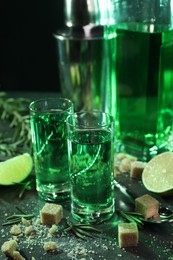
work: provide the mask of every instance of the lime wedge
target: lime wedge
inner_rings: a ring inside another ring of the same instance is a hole
[[[147,163],[143,171],[142,176],[142,181],[146,189],[152,192],[157,193],[161,195],[169,195],[173,194],[173,152],[165,152],[156,156]]]
[[[30,154],[28,153],[24,153],[24,154],[16,156],[5,161],[0,163],[0,185],[12,185],[18,183],[22,181],[31,173],[33,166],[33,160]]]

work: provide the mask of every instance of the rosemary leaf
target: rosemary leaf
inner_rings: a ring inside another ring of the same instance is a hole
[[[26,214],[24,211],[17,206],[16,205],[16,209],[23,214]]]
[[[18,219],[13,220],[3,223],[2,226],[11,225],[18,223],[22,220],[20,218]]]
[[[130,222],[135,222],[138,226],[143,227],[144,223],[144,221],[145,221],[143,217],[140,213],[134,212],[126,212],[121,210],[117,211],[120,213],[122,217],[123,217]]]
[[[72,232],[78,237],[82,239],[85,239],[85,237],[90,237],[94,238],[95,234],[93,234],[93,230],[95,232],[101,232],[101,231],[95,228],[89,224],[73,223],[71,223],[67,222],[68,227],[64,229],[64,232],[70,232],[70,231]]]
[[[7,220],[15,219],[20,218],[24,218],[28,219],[33,217],[33,214],[14,214],[14,215],[7,217]]]
[[[82,229],[91,231],[100,232],[102,232],[100,230],[93,227],[94,226],[86,225],[76,225],[77,228],[78,226],[83,228]]]
[[[72,232],[79,238],[80,238],[84,240],[86,239],[85,236],[80,233],[74,228],[72,228]]]
[[[72,226],[69,227],[65,229],[64,228],[64,232],[68,232],[68,231],[72,230]]]
[[[132,222],[132,218],[127,214],[121,211],[122,212],[120,212],[123,217],[131,222]]]
[[[14,214],[6,218],[6,222],[1,225],[4,225],[2,226],[15,224],[21,222],[22,218],[29,219],[33,218],[35,216],[32,214],[25,214],[23,210],[22,211],[19,207],[15,207],[19,210],[18,211],[22,212],[22,214]]]
[[[75,227],[75,230],[82,235],[86,236],[91,237],[93,238],[93,234],[92,234],[88,232],[87,232],[81,228]]]
[[[0,113],[1,123],[5,122],[6,124],[6,133],[3,133],[3,135],[0,135],[0,151],[3,156],[13,156],[21,150],[26,148],[31,149],[31,143],[30,122],[30,117],[28,112],[28,108],[30,101],[29,99],[21,98],[13,99],[15,98],[8,98],[4,92],[0,92]],[[10,136],[10,138],[8,137],[6,136]]]
[[[17,185],[17,188],[18,196],[21,200],[24,194],[27,190],[31,190],[34,189],[34,181],[32,180],[28,180],[27,182],[13,183]]]
[[[131,211],[127,211],[126,214],[140,217],[143,217],[141,213]]]

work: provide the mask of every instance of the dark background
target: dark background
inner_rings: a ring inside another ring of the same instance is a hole
[[[0,87],[0,91],[11,91],[16,90],[25,91],[59,91],[60,88],[59,83],[59,78],[57,64],[57,55],[55,45],[55,41],[53,37],[54,32],[64,27],[64,0],[1,0],[0,7]]]

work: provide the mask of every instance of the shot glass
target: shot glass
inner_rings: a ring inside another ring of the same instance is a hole
[[[66,120],[68,115],[73,112],[73,104],[70,100],[63,98],[50,98],[46,99],[42,99],[34,101],[29,106],[31,118],[30,117],[33,149],[34,156],[34,160],[36,179],[36,188],[40,197],[46,201],[50,201],[53,202],[63,200],[69,198],[69,175],[68,162],[67,141]]]
[[[73,218],[81,222],[92,223],[98,223],[109,219],[113,215],[115,206],[114,193],[114,186],[113,179],[114,181],[113,168],[113,142],[114,138],[113,123],[113,118],[109,114],[101,112],[79,112],[73,114],[68,117],[66,122],[67,124],[68,154],[69,164],[70,184],[71,194],[71,211]]]

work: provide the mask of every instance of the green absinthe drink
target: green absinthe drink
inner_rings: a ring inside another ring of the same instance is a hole
[[[110,218],[114,211],[114,204],[113,161],[113,146],[111,140],[110,133],[105,130],[77,130],[71,134],[68,140],[69,152],[70,174],[71,185],[72,213],[73,217],[80,221],[89,222],[97,222],[105,220]]]
[[[43,102],[42,99],[41,101],[35,102],[36,104],[34,108],[34,102],[30,105],[33,109],[31,113],[31,126],[32,138],[34,154],[35,167],[36,179],[37,190],[39,194],[44,200],[49,201],[56,201],[68,198],[69,196],[69,178],[68,159],[67,144],[66,123],[66,119],[70,112],[70,108],[65,110],[56,108],[57,109],[52,109],[48,108],[47,112],[43,105],[42,111],[40,108]],[[59,101],[65,104],[66,101],[55,99],[55,101],[43,101],[46,103],[44,104],[57,105]],[[37,103],[40,105],[39,109],[36,109]]]
[[[116,133],[117,141],[116,148],[120,151],[125,151],[135,155],[144,160],[153,156],[161,151],[173,149],[173,131],[172,127],[173,113],[173,30],[152,24],[144,24],[132,23],[130,24],[121,24],[114,28],[115,43],[112,52],[115,57],[115,66],[112,67],[113,73],[116,73],[116,84],[117,94],[115,119],[116,123]],[[111,28],[109,28],[109,36],[111,36]]]

